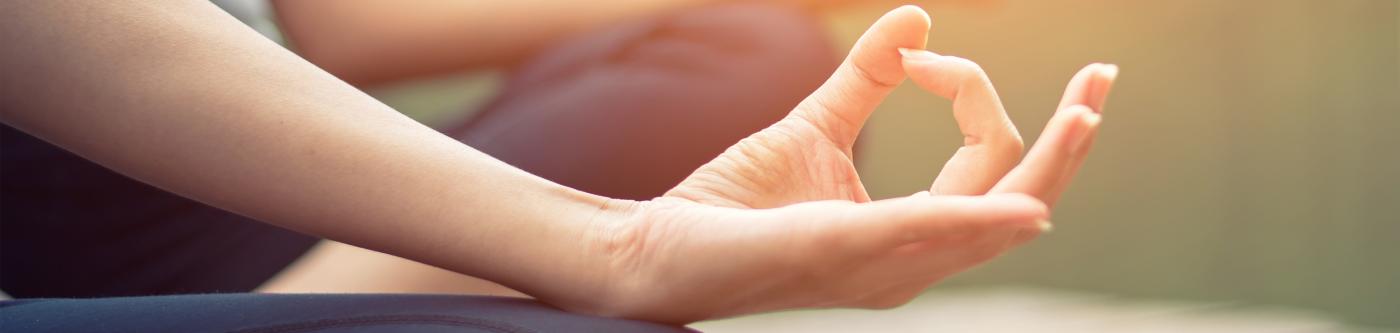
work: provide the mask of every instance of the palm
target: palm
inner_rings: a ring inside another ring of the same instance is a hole
[[[922,53],[899,54],[900,47],[921,49],[930,23],[925,13],[914,7],[902,7],[881,18],[861,39],[833,76],[784,119],[746,138],[700,168],[661,198],[633,206],[635,220],[602,244],[618,271],[632,272],[615,295],[640,295],[607,312],[644,319],[679,322],[778,309],[849,305],[881,307],[897,305],[912,298],[931,283],[989,259],[1045,229],[1046,204],[1052,204],[1087,152],[1098,119],[1096,114],[1114,74],[1113,68],[1093,64],[1074,77],[1057,113],[1025,160],[1020,160],[1022,144],[982,69],[965,59]],[[923,88],[953,100],[954,115],[966,138],[965,145],[951,158],[927,194],[871,202],[852,163],[852,147],[868,115],[907,74]]]
[[[790,117],[743,140],[712,161],[706,164],[668,193],[667,197],[674,197],[717,206],[743,208],[774,208],[807,201],[836,200],[867,202],[869,197],[859,179],[851,158],[850,147],[837,144],[830,140],[813,124],[801,118]]]

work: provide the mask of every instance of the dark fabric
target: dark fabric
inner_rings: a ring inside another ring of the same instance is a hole
[[[621,25],[565,43],[532,59],[507,81],[502,94],[472,120],[448,133],[493,156],[535,174],[578,189],[614,198],[649,199],[660,195],[739,140],[781,119],[832,72],[839,62],[825,32],[814,18],[792,9],[774,5],[738,4],[695,9],[670,17]]]
[[[571,187],[613,197],[642,199],[657,196],[733,143],[782,117],[825,78],[838,62],[817,22],[798,11],[778,6],[742,4],[693,9],[676,15],[616,26],[576,37],[527,60],[508,78],[502,94],[467,123],[446,131],[472,146],[523,169]],[[317,239],[266,225],[171,194],[120,175],[6,126],[0,133],[0,249],[0,289],[16,297],[89,297],[249,291],[299,257]]]
[[[304,253],[317,239],[267,225],[172,194],[118,174],[7,126],[0,130],[0,289],[14,297],[94,297],[205,292],[232,292],[252,290]]]
[[[694,332],[688,329],[643,322],[595,317],[569,313],[526,299],[474,296],[404,295],[301,295],[212,294],[94,299],[33,299],[0,303],[0,331],[39,333],[45,332],[142,333],[173,332],[189,333],[206,332],[288,333],[295,332],[389,332],[444,333],[483,332],[487,333],[570,332],[648,333]]]

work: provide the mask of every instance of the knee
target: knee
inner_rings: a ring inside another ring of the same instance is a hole
[[[761,88],[766,92],[796,94],[804,96],[822,82],[839,63],[839,58],[830,41],[830,37],[822,23],[811,13],[793,6],[762,3],[737,3],[696,8],[658,20],[651,33],[643,40],[636,43],[630,51],[637,58],[664,59],[676,68],[697,68],[708,74],[725,76],[728,82],[746,88]]]
[[[834,62],[835,58],[826,29],[813,13],[793,6],[765,3],[732,3],[698,8],[679,13],[662,20],[662,27],[658,30],[691,39],[697,42],[732,51],[744,51],[759,55],[798,55],[798,59],[813,62]]]
[[[695,8],[667,16],[615,26],[556,46],[524,64],[510,79],[501,98],[493,102],[489,112],[460,129],[468,143],[517,166],[550,179],[597,194],[623,198],[644,199],[660,195],[730,145],[782,118],[829,76],[839,60],[820,21],[795,8],[757,4],[730,4]],[[537,153],[545,149],[556,151],[548,154]]]

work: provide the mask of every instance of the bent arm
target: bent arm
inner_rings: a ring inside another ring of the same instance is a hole
[[[520,171],[411,120],[271,42],[205,1],[12,1],[0,6],[0,113],[0,120],[126,175],[199,201],[284,227],[398,255],[502,282],[538,296],[603,289],[588,285],[565,285],[557,277],[567,271],[572,281],[601,281],[586,275],[599,271],[589,257],[578,255],[594,228],[588,225],[606,199],[575,191]]]

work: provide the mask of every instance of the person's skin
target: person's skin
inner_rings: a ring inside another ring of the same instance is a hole
[[[526,57],[538,48],[570,34],[642,15],[661,15],[704,3],[723,2],[712,0],[681,0],[636,2],[618,1],[577,2],[550,0],[502,3],[477,3],[457,1],[432,1],[402,7],[397,2],[374,0],[348,1],[305,0],[279,0],[273,2],[284,33],[298,53],[320,67],[353,84],[363,85],[419,75],[502,65]],[[492,282],[339,242],[322,241],[305,255],[258,289],[262,292],[285,293],[325,292],[334,293],[445,293],[528,296]],[[1008,162],[1000,167],[1004,170],[978,169],[981,165],[950,165],[944,172],[1002,174],[1019,158],[1020,150],[1001,152]],[[829,9],[848,1],[769,0],[810,9]],[[977,85],[975,94],[992,94],[991,102],[997,102],[989,85]],[[945,181],[964,181],[969,177],[941,177]],[[503,29],[515,32],[506,39],[497,32]],[[999,106],[985,110],[1001,114]],[[975,149],[962,154],[979,154]],[[985,182],[989,177],[975,177]],[[485,49],[476,45],[492,45]]]
[[[782,121],[739,142],[661,198],[645,201],[614,200],[576,191],[520,171],[415,122],[262,37],[205,1],[169,1],[124,3],[80,1],[8,2],[0,6],[0,73],[0,120],[133,178],[255,219],[496,281],[568,311],[674,323],[774,310],[813,307],[890,307],[907,301],[929,284],[992,257],[1044,230],[1048,208],[1081,162],[1099,122],[1098,112],[1116,68],[1091,64],[1072,80],[1061,108],[1023,162],[1014,162],[1021,142],[989,94],[979,98],[972,87],[990,84],[971,62],[914,51],[902,58],[898,48],[922,49],[930,22],[920,9],[904,6],[882,17],[858,43],[833,77]],[[934,192],[878,201],[869,200],[850,161],[852,143],[869,113],[907,73],[919,84],[953,98],[968,145],[949,164],[967,166],[941,173]]]
[[[300,55],[340,78],[357,86],[371,85],[404,78],[475,68],[492,67],[510,64],[559,39],[607,24],[728,0],[670,0],[584,1],[550,0],[466,1],[456,0],[418,1],[409,6],[397,1],[371,0],[278,0],[272,2],[282,31]],[[807,7],[827,7],[852,1],[768,0]]]

